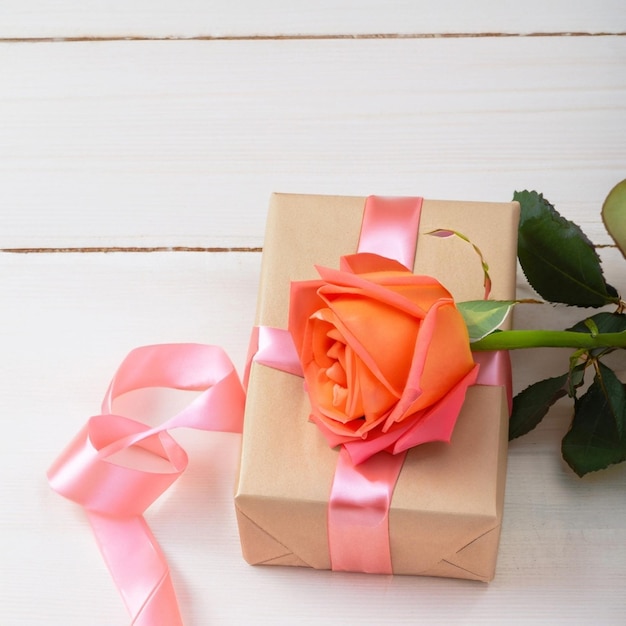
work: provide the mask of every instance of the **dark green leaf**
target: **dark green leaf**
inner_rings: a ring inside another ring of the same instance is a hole
[[[612,415],[618,435],[622,439],[624,432],[624,422],[626,418],[626,395],[623,383],[618,378],[612,370],[598,361],[598,369],[594,381],[598,383],[606,400],[608,412]]]
[[[621,332],[626,330],[626,314],[613,313],[605,312],[601,312],[586,319],[592,320],[600,333],[606,333]],[[586,320],[582,320],[567,330],[577,332],[590,333],[590,328],[585,324]]]
[[[619,302],[616,290],[605,282],[602,271],[599,258],[591,242],[577,225],[561,216],[543,196],[533,191],[523,191],[514,193],[514,199],[520,203],[521,213],[518,240],[518,257],[523,270],[531,286],[546,300],[584,307],[597,307]]]
[[[509,424],[509,441],[529,432],[536,427],[547,413],[549,409],[556,401],[567,393],[569,372],[561,376],[547,379],[532,384],[514,397],[511,416]]]
[[[562,451],[563,457],[570,467],[580,476],[626,460],[626,440],[622,435],[626,418],[626,391],[624,385],[616,378],[614,373],[606,366],[599,364],[599,370],[587,392],[575,402],[575,412],[571,427],[562,442]]]

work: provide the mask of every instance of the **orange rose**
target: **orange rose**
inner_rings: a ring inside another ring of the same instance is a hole
[[[292,283],[289,319],[289,328],[301,362],[312,409],[311,416],[331,445],[344,444],[356,464],[382,450],[397,453],[427,441],[448,441],[464,399],[467,387],[476,382],[477,368],[471,354],[466,326],[448,291],[435,278],[415,275],[398,262],[377,255],[363,253],[341,258],[341,270],[317,268],[322,280]]]

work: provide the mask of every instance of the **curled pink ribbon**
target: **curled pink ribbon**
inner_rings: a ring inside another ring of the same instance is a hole
[[[105,396],[101,414],[91,418],[49,469],[48,478],[52,487],[60,494],[84,507],[105,561],[136,626],[182,626],[179,608],[166,559],[143,517],[143,513],[182,473],[187,465],[187,455],[166,430],[178,427],[187,427],[211,431],[242,432],[245,395],[235,369],[223,350],[217,347],[197,344],[167,344],[143,347],[132,351],[121,364]],[[153,427],[111,412],[114,400],[125,393],[156,387],[201,392],[187,407],[158,427]],[[146,454],[159,464],[157,471],[143,462]]]

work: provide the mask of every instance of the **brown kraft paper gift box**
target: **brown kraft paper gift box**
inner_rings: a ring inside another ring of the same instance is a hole
[[[450,444],[438,442],[424,444],[410,450],[395,488],[389,516],[391,558],[394,573],[464,578],[485,581],[493,579],[500,533],[505,482],[508,421],[506,393],[502,387],[476,385],[469,389]],[[240,468],[235,501],[243,554],[248,563],[299,566],[330,570],[327,530],[327,507],[338,451],[329,447],[315,425],[308,421],[310,407],[302,378],[253,362],[250,373]],[[256,324],[287,329],[290,282],[318,278],[314,265],[337,268],[340,256],[356,252],[365,197],[350,197],[277,194],[272,195],[265,240]],[[437,229],[457,230],[482,250],[492,281],[491,299],[514,299],[519,206],[515,203],[489,203],[424,200],[413,272],[434,276],[460,301],[481,299],[484,295],[482,266],[472,246],[456,237],[440,238],[424,234]]]

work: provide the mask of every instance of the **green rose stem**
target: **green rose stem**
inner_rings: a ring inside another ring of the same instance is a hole
[[[569,331],[529,330],[512,330],[508,331],[497,331],[471,344],[471,349],[475,351],[506,350],[545,347],[555,347],[572,348],[589,350],[597,348],[626,348],[626,331],[611,333],[603,333],[591,334]]]

